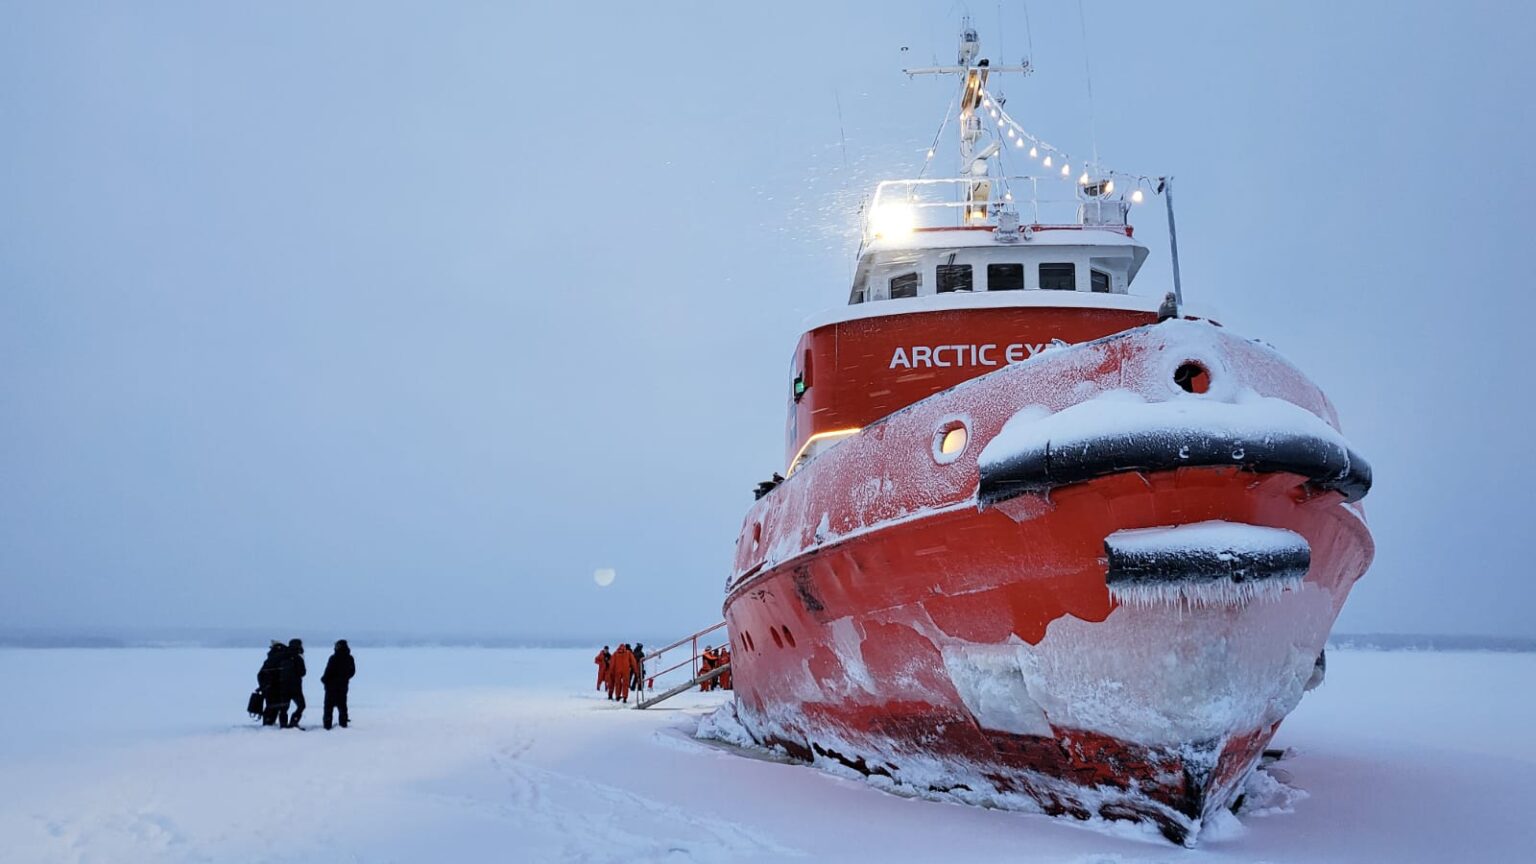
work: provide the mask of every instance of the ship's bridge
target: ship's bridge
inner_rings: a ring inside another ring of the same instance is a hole
[[[990,205],[970,200],[942,200],[941,196],[958,192],[975,195],[977,183],[1022,186],[1034,194],[1038,178],[1018,177],[979,181],[974,178],[903,180],[881,182],[871,202],[861,252],[849,299],[850,305],[954,293],[984,293],[1014,291],[1067,291],[1114,295],[1126,295],[1148,251],[1135,240],[1127,218],[1132,202],[1117,194],[1112,183],[1082,184],[1075,199],[1047,201],[1032,193],[1023,204],[1028,221],[1021,222],[1011,191]],[[1037,305],[1039,300],[1020,297],[1021,304]]]

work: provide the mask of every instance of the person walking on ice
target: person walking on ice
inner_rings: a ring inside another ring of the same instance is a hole
[[[634,657],[627,643],[621,645],[613,654],[610,665],[610,684],[612,691],[610,698],[627,704],[632,676],[635,670]]]
[[[339,724],[343,729],[348,726],[349,720],[347,700],[350,680],[355,674],[355,662],[350,651],[347,641],[343,639],[336,641],[333,654],[328,660],[321,679],[324,689],[324,703],[323,728],[328,730],[332,728],[332,718],[333,710],[339,712]]]
[[[303,647],[301,639],[295,638],[288,643],[288,662],[282,668],[281,680],[284,699],[294,702],[294,710],[283,725],[289,728],[301,728],[299,724],[306,704],[302,689],[303,679],[307,672],[303,657]]]
[[[642,643],[637,642],[632,650],[634,669],[631,680],[631,689],[639,693],[643,692],[645,688],[645,654]]]
[[[596,688],[599,692],[603,690],[609,678],[609,668],[611,660],[611,654],[608,646],[605,645],[601,651],[597,654],[594,660],[598,668],[597,673],[597,683]]]
[[[288,658],[288,650],[283,643],[273,640],[257,677],[258,687],[263,697],[264,707],[262,721],[265,726],[277,725],[280,719],[285,727],[287,720],[287,701],[282,690],[282,670]]]

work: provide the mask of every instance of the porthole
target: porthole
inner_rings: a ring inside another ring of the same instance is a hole
[[[791,648],[796,646],[795,640],[791,632],[787,626],[783,626],[781,628],[785,642],[786,640]]]
[[[969,432],[966,422],[958,418],[949,418],[941,422],[934,435],[932,442],[932,455],[935,461],[941,464],[954,463],[964,452],[968,444]]]
[[[755,651],[755,647],[749,631],[743,631],[742,636],[743,643],[744,643],[749,651]]]
[[[783,640],[779,634],[778,630],[775,628],[770,628],[770,634],[777,647],[782,648],[784,647]]]
[[[946,455],[956,454],[965,448],[967,435],[965,427],[957,425],[943,433],[940,442],[940,453]]]
[[[1206,367],[1197,361],[1187,360],[1179,365],[1174,371],[1173,376],[1174,383],[1185,392],[1200,394],[1207,393],[1210,387],[1211,377]]]
[[[753,544],[755,548],[761,541],[762,531],[762,522],[756,522],[753,524],[752,533]]]

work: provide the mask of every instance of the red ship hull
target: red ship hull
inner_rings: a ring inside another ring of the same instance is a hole
[[[917,794],[940,793],[983,804],[1094,818],[1149,820],[1176,842],[1190,842],[1213,810],[1229,806],[1277,727],[1302,696],[1345,597],[1371,561],[1373,545],[1356,499],[1369,484],[1368,467],[1338,442],[1333,411],[1318,389],[1274,352],[1203,323],[1173,321],[1042,354],[928,397],[869,426],[814,459],[756,504],[744,523],[726,603],[740,720],[754,737],[812,762],[840,763]],[[1198,524],[1295,538],[1306,560],[1287,576],[1245,547],[1153,549],[1174,565],[1136,569],[1134,531]],[[1078,419],[1107,405],[1124,428],[1102,441]],[[1193,365],[1203,376],[1198,394],[1174,382],[1174,369]],[[1028,449],[1037,430],[1052,442],[1043,459]],[[959,427],[965,442],[951,449],[944,434]]]

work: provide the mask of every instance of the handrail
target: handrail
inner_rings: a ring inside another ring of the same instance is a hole
[[[699,673],[699,662],[700,658],[699,641],[702,637],[726,627],[728,622],[722,621],[680,639],[645,655],[645,664],[660,664],[661,658],[668,652],[686,646],[690,648],[687,657],[657,672],[645,671],[645,689],[651,689],[656,679],[689,665],[689,678],[695,678]]]
[[[638,700],[634,706],[635,710],[642,710],[691,689],[693,687],[715,679],[729,671],[731,664],[725,663],[697,676],[691,680],[675,686],[660,694],[655,695],[648,699]]]
[[[1067,212],[1075,212],[1077,225],[1090,227],[1126,225],[1131,205],[1142,199],[1124,194],[1137,188],[1116,189],[1108,179],[1101,184],[1083,185],[1070,177],[1025,175],[895,179],[878,182],[866,208],[865,239],[893,232],[898,235],[935,226],[923,223],[951,221],[947,211],[959,211],[958,227],[1002,226],[1001,212],[1022,213],[1027,223],[1062,222]],[[1041,181],[1071,187],[1070,194],[1040,194]],[[972,193],[984,183],[990,188],[978,196]],[[961,193],[951,198],[943,194],[951,188]],[[1042,208],[1051,212],[1043,219]]]
[[[658,656],[666,651],[677,647],[692,640],[726,626],[727,622],[721,621],[716,624],[688,636],[686,636],[662,648],[658,649],[647,656],[652,657]]]
[[[647,676],[648,680],[653,680],[691,663],[695,658],[690,656],[669,667],[658,672],[650,673]]]

